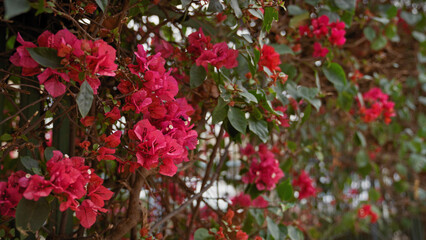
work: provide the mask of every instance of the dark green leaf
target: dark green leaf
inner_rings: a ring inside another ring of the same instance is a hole
[[[347,83],[347,82],[344,70],[343,69],[339,64],[335,63],[332,63],[328,66],[324,66],[322,69],[327,79],[331,82],[332,82],[336,89],[340,92],[343,90]]]
[[[16,210],[16,228],[25,236],[31,232],[35,232],[40,229],[40,228],[45,222],[50,212],[50,206],[45,198],[40,198],[37,202],[29,200],[22,198],[19,203]]]
[[[367,166],[369,162],[369,158],[366,152],[364,151],[366,150],[361,150],[357,153],[356,158],[356,162],[358,167],[362,168]]]
[[[13,138],[10,134],[6,133],[4,134],[0,137],[1,142],[2,141],[9,141],[13,139]]]
[[[295,15],[292,19],[291,17],[289,25],[291,28],[296,28],[300,26],[301,24],[302,26],[303,21],[309,19],[309,13],[307,12],[296,16]]]
[[[270,46],[274,47],[275,51],[279,54],[281,55],[288,54],[294,55],[294,53],[292,49],[288,46],[284,44],[270,44]]]
[[[239,5],[238,0],[230,0],[230,4],[232,8],[233,9],[235,14],[237,18],[240,18],[242,16],[242,12]]]
[[[377,38],[373,41],[371,45],[372,49],[377,51],[378,50],[379,50],[385,47],[387,43],[387,38],[381,35],[379,35],[378,38]]]
[[[216,124],[222,121],[226,118],[228,111],[228,106],[226,102],[221,98],[219,98],[218,103],[212,113],[212,124]]]
[[[367,39],[371,42],[376,38],[376,33],[374,29],[370,27],[365,27],[363,31],[364,34]]]
[[[401,13],[401,17],[410,25],[414,25],[418,23],[422,18],[422,15],[420,14],[413,14],[406,11],[402,11]]]
[[[229,107],[228,114],[228,118],[232,126],[241,133],[245,134],[248,123],[247,118],[246,120],[244,112],[241,109],[233,107]]]
[[[210,12],[221,12],[223,11],[223,7],[219,0],[210,0],[208,7],[207,11],[208,10]]]
[[[269,217],[266,218],[267,224],[268,233],[276,240],[279,240],[280,232],[278,225]]]
[[[304,238],[303,234],[300,230],[293,226],[288,226],[288,236],[289,236],[291,240],[303,240]]]
[[[45,159],[46,161],[50,160],[53,156],[53,151],[56,150],[54,147],[47,147],[44,152]]]
[[[106,9],[108,4],[108,0],[96,0],[97,5],[100,7],[103,12],[105,12],[105,8]]]
[[[287,180],[281,183],[277,186],[277,191],[278,195],[282,201],[291,201],[294,197],[293,192],[293,188],[291,184],[289,179],[287,179]]]
[[[201,86],[203,83],[206,77],[206,72],[204,67],[202,66],[198,66],[194,63],[191,67],[190,72],[190,84],[191,88],[195,88]]]
[[[250,102],[257,103],[258,103],[258,101],[256,97],[246,89],[244,88],[242,88],[242,92],[238,93],[245,98],[247,103],[252,103]]]
[[[269,132],[267,122],[262,120],[257,121],[251,120],[249,120],[249,129],[254,133],[265,143],[266,143],[269,137]]]
[[[21,162],[26,169],[32,172],[35,171],[32,169],[40,169],[38,161],[37,161],[29,156],[23,156],[20,158]]]
[[[4,17],[5,19],[9,19],[26,12],[30,10],[31,7],[29,1],[25,0],[4,0],[5,13]]]
[[[412,153],[409,158],[409,162],[411,166],[416,172],[420,172],[423,171],[426,166],[426,158],[424,155]]]
[[[287,6],[287,8],[289,15],[295,16],[298,15],[303,14],[307,12],[306,10],[300,8],[299,6],[295,5],[291,5]]]
[[[208,230],[204,228],[200,228],[196,230],[194,234],[194,240],[205,240],[214,239],[213,236],[210,235]]]
[[[271,7],[266,7],[264,11],[264,19],[262,27],[263,30],[267,32],[271,29],[272,23],[275,19],[276,22],[278,19],[278,12],[275,8]]]
[[[249,9],[248,11],[254,16],[260,19],[263,19],[263,14],[260,10],[256,9]]]
[[[83,118],[86,117],[90,110],[94,98],[93,94],[93,90],[91,86],[86,82],[88,81],[84,81],[82,85],[81,83],[80,90],[80,91],[77,96],[76,101],[80,112]]]
[[[359,131],[357,131],[356,134],[356,136],[360,145],[360,146],[365,147],[366,147],[366,140],[363,134]]]
[[[263,209],[250,208],[249,211],[251,215],[255,218],[256,223],[260,226],[262,226],[265,220],[264,216],[264,212]]]
[[[64,67],[61,63],[62,58],[58,57],[57,54],[57,50],[52,48],[42,47],[38,47],[34,48],[27,48],[27,49],[31,56],[36,62],[45,67],[56,68]]]
[[[317,88],[309,88],[302,86],[298,88],[298,95],[302,97],[302,98],[306,100],[314,106],[318,112],[321,106],[321,102],[319,99],[315,99],[315,97],[318,93],[319,92]]]
[[[351,109],[353,102],[354,97],[350,92],[345,90],[345,91],[340,92],[338,96],[338,106],[342,109],[346,111],[348,111]]]
[[[334,0],[335,3],[337,7],[343,10],[345,10],[350,11],[355,9],[356,4],[356,0]]]

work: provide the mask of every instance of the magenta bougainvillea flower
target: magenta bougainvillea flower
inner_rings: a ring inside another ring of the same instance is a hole
[[[242,179],[244,183],[254,183],[259,191],[266,190],[270,191],[270,190],[274,189],[279,180],[285,175],[280,168],[279,163],[272,152],[268,150],[267,146],[265,144],[261,144],[256,155],[251,155],[251,164],[248,172],[244,175]]]
[[[37,39],[38,46],[33,43],[24,41],[19,33],[17,39],[22,46],[18,47],[16,53],[11,56],[10,61],[15,65],[22,68],[22,74],[25,76],[31,76],[39,74],[38,79],[40,83],[45,86],[47,92],[53,97],[57,97],[63,95],[66,91],[66,86],[63,81],[68,82],[71,80],[81,83],[87,81],[93,90],[94,94],[97,94],[97,90],[101,83],[98,76],[115,76],[115,71],[118,65],[114,63],[116,58],[116,50],[111,46],[102,40],[93,41],[87,40],[79,40],[76,36],[66,29],[58,31],[55,35],[48,31],[43,32]],[[49,67],[43,68],[32,58],[27,49],[41,47],[50,48],[56,50],[57,56],[62,59],[60,63],[63,66],[55,69]]]
[[[292,185],[299,188],[299,194],[298,198],[299,200],[310,197],[311,196],[316,196],[317,190],[314,186],[313,183],[313,181],[309,176],[304,170],[302,170],[299,176],[293,180]]]

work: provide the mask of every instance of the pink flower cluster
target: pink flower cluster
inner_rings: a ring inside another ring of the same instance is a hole
[[[17,48],[17,52],[10,57],[10,61],[15,65],[22,68],[22,76],[29,76],[37,75],[39,82],[44,85],[49,94],[53,97],[57,97],[62,95],[66,92],[66,87],[63,81],[68,82],[71,80],[81,83],[86,80],[92,88],[96,95],[100,84],[99,76],[115,76],[115,71],[118,66],[114,63],[116,56],[116,50],[111,46],[102,40],[90,41],[92,40],[79,40],[76,36],[66,29],[58,31],[55,35],[48,31],[43,32],[37,39],[37,45],[31,42],[24,41],[20,34],[18,33],[17,41],[23,45]],[[58,57],[62,58],[60,64],[63,66],[59,68],[44,68],[37,63],[31,56],[27,49],[38,47],[50,48],[56,50]]]
[[[280,168],[278,160],[275,157],[273,153],[269,150],[265,144],[260,144],[257,153],[251,145],[249,145],[241,152],[251,158],[251,163],[249,171],[244,175],[242,179],[244,183],[252,183],[256,184],[257,189],[261,191],[264,190],[270,190],[274,189],[279,180],[285,175]]]
[[[0,201],[4,207],[0,208],[1,214],[14,217],[14,209],[22,197],[31,200],[37,201],[42,197],[46,197],[52,193],[60,201],[60,211],[64,211],[69,208],[76,212],[76,217],[80,220],[80,224],[85,228],[89,228],[95,223],[97,215],[101,212],[106,212],[107,210],[103,208],[105,200],[109,200],[113,194],[110,190],[103,186],[103,179],[96,175],[92,169],[84,164],[85,159],[80,157],[75,157],[69,158],[65,156],[59,151],[53,151],[53,157],[46,163],[48,180],[39,175],[32,175],[19,171],[10,176],[7,185],[4,181],[0,183]]]
[[[183,161],[188,161],[188,150],[192,150],[196,148],[198,135],[190,123],[190,116],[194,111],[192,107],[188,104],[185,98],[176,99],[175,97],[178,92],[178,85],[170,70],[166,72],[164,66],[165,60],[160,53],[150,56],[147,55],[142,45],[138,45],[138,52],[135,52],[137,64],[129,64],[130,71],[138,77],[142,83],[141,89],[134,86],[129,82],[125,81],[121,82],[118,88],[123,94],[134,92],[126,98],[126,103],[123,107],[123,111],[135,111],[135,113],[143,115],[143,119],[136,123],[133,129],[129,130],[129,137],[137,142],[136,151],[137,163],[144,168],[149,169],[159,166],[159,173],[168,176],[173,176],[177,171],[177,165]]]
[[[252,206],[256,208],[267,208],[269,204],[262,196],[259,196],[253,200],[252,201],[250,195],[242,193],[239,193],[241,194],[235,196],[231,199],[233,207],[234,206],[246,208]]]
[[[358,217],[362,219],[362,218],[366,218],[366,217],[370,216],[370,222],[373,223],[377,222],[378,218],[378,214],[373,211],[372,212],[371,205],[367,204],[366,204],[359,208],[358,213]]]
[[[389,96],[381,91],[381,89],[376,87],[371,89],[367,92],[363,94],[363,99],[366,106],[361,106],[360,102],[358,107],[360,107],[359,111],[362,116],[363,121],[367,123],[374,121],[381,116],[383,116],[385,124],[389,124],[391,121],[391,117],[395,116],[394,103],[395,102],[389,101]]]
[[[273,47],[265,44],[262,48],[261,53],[261,55],[258,63],[259,67],[259,69],[263,71],[263,67],[267,67],[270,71],[281,71],[280,67],[279,66],[281,63],[280,56],[275,50]]]
[[[238,66],[237,58],[238,56],[238,50],[230,49],[227,44],[223,42],[212,45],[210,42],[210,37],[206,37],[203,32],[201,28],[199,30],[189,35],[188,38],[189,45],[188,48],[188,52],[193,55],[197,66],[202,66],[207,69],[208,64],[209,64],[217,68],[225,67],[226,68],[231,69]]]
[[[299,187],[299,194],[298,198],[299,200],[310,197],[311,196],[315,196],[317,192],[317,190],[313,185],[313,181],[309,176],[303,169],[300,174],[297,178],[293,180],[292,185],[295,186]]]
[[[330,23],[327,15],[323,15],[319,17],[311,20],[311,25],[303,25],[299,27],[299,34],[302,36],[307,36],[311,38],[315,36],[316,39],[328,38],[328,40],[332,45],[337,46],[342,46],[346,41],[345,34],[346,34],[344,22],[337,21]],[[318,42],[314,43],[314,48],[313,57],[325,57],[329,51],[328,49],[324,47]]]

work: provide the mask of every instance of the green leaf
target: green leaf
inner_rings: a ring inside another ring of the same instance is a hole
[[[272,24],[272,23],[275,19],[276,22],[278,19],[278,10],[277,12],[276,8],[270,7],[266,7],[264,11],[264,19],[263,23],[262,28],[264,31],[269,32],[271,28]]]
[[[288,236],[289,236],[291,240],[303,240],[304,238],[303,234],[300,230],[293,226],[288,226]]]
[[[276,189],[278,190],[276,190],[278,194],[278,195],[282,201],[291,201],[294,197],[293,193],[293,189],[292,184],[291,184],[289,179],[287,179],[287,180],[279,184]]]
[[[21,162],[26,169],[32,172],[40,172],[40,169],[38,161],[34,159],[29,156],[23,156],[20,158]]]
[[[372,49],[377,51],[378,50],[379,50],[385,47],[387,43],[387,38],[381,35],[379,35],[378,38],[377,38],[373,41],[371,45]]]
[[[93,90],[91,86],[89,85],[87,81],[84,81],[82,85],[81,83],[80,90],[80,91],[77,96],[76,101],[80,112],[83,118],[86,117],[90,110],[94,98],[93,94]]]
[[[374,202],[379,200],[380,198],[380,193],[376,190],[373,188],[371,188],[368,193],[369,197],[370,200],[374,201]]]
[[[426,158],[424,155],[412,153],[409,158],[409,162],[411,166],[415,171],[415,172],[419,172],[423,171],[426,166]]]
[[[228,118],[232,126],[241,133],[245,134],[248,123],[247,118],[246,120],[244,112],[241,109],[233,107],[229,107],[228,114]]]
[[[263,209],[250,208],[249,211],[249,212],[254,218],[256,222],[259,226],[262,226],[265,220],[264,216],[264,212]]]
[[[329,81],[333,83],[334,87],[340,92],[344,89],[347,83],[345,73],[343,69],[339,64],[335,63],[332,63],[328,66],[324,66],[322,69],[326,77]]]
[[[248,11],[254,16],[260,19],[263,19],[264,16],[262,12],[258,9],[249,9]]]
[[[61,64],[62,57],[61,59],[57,54],[57,50],[52,48],[42,47],[38,47],[34,48],[26,48],[30,54],[31,56],[36,62],[45,67],[55,68],[59,68],[64,66]]]
[[[334,2],[339,9],[350,11],[354,10],[356,5],[356,0],[334,0]]]
[[[424,33],[416,31],[414,31],[413,30],[412,35],[415,39],[421,43],[426,41],[426,35]]]
[[[227,116],[228,110],[228,106],[226,102],[221,98],[219,98],[218,103],[212,113],[212,124],[216,124],[224,120]]]
[[[223,11],[223,7],[219,0],[210,0],[208,7],[207,11],[208,10],[210,12],[221,12]]]
[[[370,27],[365,27],[363,31],[364,34],[367,39],[371,42],[376,38],[376,33],[374,29]]]
[[[279,240],[280,232],[278,225],[269,217],[266,218],[267,224],[268,233],[276,240]]]
[[[345,90],[345,91],[340,92],[338,96],[338,106],[342,109],[346,111],[348,111],[351,109],[353,102],[354,96],[349,92]]]
[[[204,67],[202,66],[198,66],[194,63],[191,67],[190,72],[190,84],[191,88],[195,88],[201,86],[203,83],[206,77],[206,72]]]
[[[366,147],[366,140],[363,134],[359,131],[357,131],[356,134],[356,136],[360,145],[360,146],[365,147]]]
[[[19,203],[16,210],[16,227],[25,237],[31,232],[35,232],[40,229],[47,219],[50,212],[50,208],[49,204],[45,198],[40,198],[37,202],[29,200],[22,198]]]
[[[356,162],[358,167],[362,168],[367,166],[369,162],[369,157],[365,151],[366,150],[361,150],[357,153],[356,158]]]
[[[213,236],[210,235],[208,230],[204,228],[200,228],[196,230],[194,234],[194,240],[203,240],[214,239]]]
[[[245,98],[247,103],[252,103],[250,102],[257,103],[258,103],[258,101],[256,97],[246,89],[241,87],[242,88],[242,92],[239,93],[239,95],[244,97]]]
[[[235,14],[237,18],[240,18],[242,16],[242,12],[239,5],[238,0],[230,0],[230,4],[232,8],[233,9]]]
[[[50,160],[53,156],[53,151],[56,150],[54,147],[47,147],[44,152],[45,159],[46,161]]]
[[[294,16],[306,13],[307,11],[303,9],[302,10],[299,6],[295,5],[290,5],[288,6],[287,7],[287,8],[289,15]]]
[[[105,12],[105,8],[106,9],[108,4],[108,0],[96,0],[97,5],[100,7],[103,12]]]
[[[30,10],[31,7],[29,1],[25,0],[4,0],[5,15],[4,16],[5,19],[9,19],[26,12]]]
[[[13,138],[10,134],[6,133],[0,136],[0,138],[1,141],[9,141],[13,139]]]
[[[290,20],[289,26],[294,29],[298,27],[302,24],[304,20],[309,19],[309,13],[307,12],[296,16],[295,16],[292,18]]]
[[[406,11],[402,11],[401,13],[401,17],[410,25],[414,25],[418,23],[422,18],[422,15],[420,14],[413,14]]]
[[[254,133],[265,143],[266,143],[269,137],[269,132],[267,122],[263,120],[253,121],[255,120],[249,120],[249,129]]]
[[[270,46],[274,47],[275,51],[279,54],[281,55],[288,54],[294,55],[294,53],[292,49],[288,46],[284,44],[270,44]]]
[[[309,88],[302,86],[300,86],[297,90],[299,96],[306,100],[314,106],[318,112],[321,106],[321,102],[319,99],[315,99],[315,97],[318,93],[320,91],[316,88]]]

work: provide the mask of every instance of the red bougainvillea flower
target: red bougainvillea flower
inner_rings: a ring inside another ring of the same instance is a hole
[[[382,92],[380,88],[372,88],[367,92],[363,94],[363,98],[365,106],[361,106],[361,104],[358,100],[359,111],[362,117],[362,120],[367,123],[374,121],[381,116],[383,116],[384,122],[388,125],[391,121],[391,117],[394,117],[396,114],[394,108],[395,103],[389,100],[389,96]]]
[[[38,175],[32,175],[29,182],[28,186],[23,194],[23,196],[27,199],[31,200],[38,201],[40,197],[45,197],[49,195],[53,188],[50,182],[51,181],[46,180],[42,177]]]
[[[320,38],[327,35],[329,30],[329,20],[328,16],[324,15],[323,15],[318,18],[314,19],[311,20],[311,25],[313,28],[312,32],[315,36],[315,37],[319,39]]]
[[[15,66],[22,67],[22,75],[25,76],[32,76],[37,74],[41,71],[38,63],[34,60],[32,58],[26,48],[33,48],[37,47],[34,43],[28,42],[23,40],[23,39],[19,32],[17,36],[17,41],[23,45],[19,46],[14,54],[9,59]]]
[[[116,107],[114,107],[111,111],[105,114],[105,116],[110,122],[111,123],[115,123],[117,120],[121,118],[120,110]]]
[[[275,50],[273,47],[265,44],[262,48],[259,63],[258,61],[259,68],[262,72],[263,68],[263,67],[267,67],[270,71],[281,71],[280,67],[279,66],[281,63],[280,56]]]
[[[212,45],[210,42],[210,38],[209,36],[205,36],[201,28],[199,30],[195,32],[190,34],[188,37],[188,41],[189,45],[187,49],[189,53],[191,53],[194,57],[194,59],[201,55],[201,54],[204,50],[211,49]]]
[[[40,83],[40,84],[44,84],[45,87],[48,92],[52,97],[56,97],[60,96],[64,94],[66,90],[66,85],[61,82],[59,77],[67,82],[69,82],[70,78],[69,77],[66,73],[59,72],[54,69],[48,68],[44,71],[44,72],[38,75],[37,77]]]
[[[328,54],[329,50],[325,47],[321,47],[323,46],[319,43],[317,42],[314,43],[314,48],[313,57],[324,57]]]
[[[313,181],[309,176],[303,169],[300,174],[297,178],[293,180],[292,185],[295,186],[299,187],[299,194],[298,198],[299,200],[310,197],[311,196],[316,196],[317,191],[315,187],[313,185]]]
[[[265,200],[262,196],[259,196],[252,201],[252,206],[258,208],[267,208],[269,206],[269,202]]]
[[[270,191],[270,190],[274,189],[279,180],[285,175],[280,168],[279,163],[272,152],[268,150],[266,145],[262,144],[259,147],[258,154],[259,158],[252,156],[251,163],[249,171],[244,175],[242,179],[244,183],[252,183],[256,184],[257,189],[261,191],[266,190]]]
[[[378,218],[378,214],[373,211],[372,210],[371,205],[367,204],[366,204],[359,208],[358,213],[358,217],[361,218],[365,218],[369,216],[370,216],[370,222],[373,223],[377,222]]]
[[[232,203],[233,206],[247,208],[245,207],[250,207],[252,203],[251,200],[250,195],[242,193],[239,193],[241,194],[235,196],[231,199]]]
[[[90,228],[96,221],[96,216],[97,216],[99,212],[107,212],[107,210],[95,205],[91,200],[85,199],[77,209],[76,212],[76,217],[80,220],[80,224],[84,227],[86,228]]]
[[[15,217],[15,210],[18,204],[21,199],[23,194],[29,183],[29,175],[22,171],[18,171],[10,175],[7,182],[0,182],[0,213],[2,216],[6,216]]]
[[[239,65],[236,59],[238,56],[238,51],[233,49],[229,49],[227,44],[224,42],[220,43],[215,44],[211,50],[206,50],[202,52],[200,56],[196,59],[196,63],[198,66],[202,66],[206,68],[208,64],[210,64],[215,67],[218,68],[224,67],[230,69],[235,67]]]

